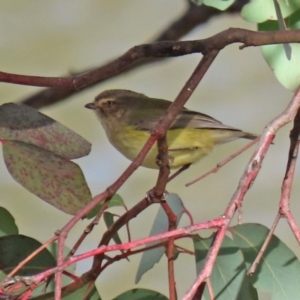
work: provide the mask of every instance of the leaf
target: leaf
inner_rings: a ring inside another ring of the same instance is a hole
[[[17,226],[13,217],[9,212],[9,211],[2,207],[0,207],[0,237],[3,236],[14,234],[18,234],[18,230]]]
[[[281,241],[277,237],[273,235],[269,245],[255,274],[251,278],[253,284],[257,289],[259,291],[268,291],[272,293],[272,300],[282,300],[299,299],[300,291],[300,262],[291,250]],[[264,226],[257,224],[243,224],[231,228],[231,232],[235,243],[242,251],[248,269],[256,257],[270,230]]]
[[[75,214],[78,210],[91,201],[91,194],[85,180],[82,172],[78,165],[51,152],[26,143],[14,141],[7,141],[2,143],[4,160],[8,170],[15,180],[28,190],[45,201],[59,209],[69,214]]]
[[[94,284],[95,283],[88,283],[79,289],[75,291],[68,295],[62,297],[62,300],[78,300],[82,299],[87,300],[101,300],[101,298]]]
[[[114,223],[114,216],[113,214],[109,212],[105,212],[103,218],[104,216],[104,220],[107,228],[110,228]],[[118,234],[119,233],[117,233],[112,236],[114,237],[112,237],[116,244],[121,244],[122,242]]]
[[[0,266],[1,271],[7,274],[12,271],[15,267],[29,255],[34,251],[39,248],[42,244],[34,239],[30,237],[22,235],[12,235],[0,237]],[[44,270],[57,266],[54,258],[48,250],[44,249],[31,260],[21,269],[17,273],[17,275],[24,276],[28,276],[36,274],[44,271]]]
[[[280,45],[270,45],[261,47],[263,56],[274,73],[279,82],[286,88],[290,90],[295,91],[299,87],[300,81],[300,70],[299,66],[300,62],[300,44],[290,44],[291,50],[291,55],[290,59],[287,58],[285,50],[283,45],[279,44]],[[290,29],[300,29],[300,9],[285,20],[286,26]],[[278,30],[278,23],[273,21],[268,21],[258,25],[259,31],[271,31]]]
[[[135,284],[139,282],[143,274],[152,268],[155,264],[159,262],[165,251],[165,246],[161,246],[156,248],[149,250],[143,252],[135,280]],[[166,232],[168,231],[169,225],[168,219],[166,214],[161,206],[158,211],[155,219],[149,236],[151,236]],[[172,193],[173,194],[169,194],[166,200],[167,203],[170,207],[177,218],[177,224],[178,224],[182,215],[184,211],[184,206],[181,199],[177,195]],[[155,242],[147,244],[147,247],[155,245],[163,241],[158,241],[160,242]]]
[[[110,200],[107,206],[107,208],[115,207],[117,206],[121,206],[125,207],[124,201],[123,201],[122,197],[118,194],[114,194],[112,198]],[[104,204],[105,203],[101,202],[88,213],[85,217],[88,219],[90,219],[96,216],[101,209]]]
[[[115,298],[112,299],[115,300],[155,300],[168,300],[168,298],[161,294],[157,292],[151,290],[145,289],[133,289],[131,290],[130,290],[121,294]]]
[[[214,265],[213,271],[210,278],[214,295],[216,299],[221,300],[235,299],[236,300],[254,300],[259,298],[256,291],[251,284],[250,280],[246,274],[246,267],[244,263],[244,259],[241,251],[230,238],[226,237],[225,238]],[[203,238],[195,234],[193,237],[197,274],[201,273],[206,257],[207,253],[213,241],[213,237]],[[206,299],[210,299],[206,287],[205,292],[204,291]]]
[[[277,1],[278,0],[273,0],[275,9],[278,22],[279,30],[283,30],[283,31],[287,30],[285,22],[283,18],[279,4]],[[288,44],[283,44],[284,49],[286,56],[286,57],[289,61],[291,58],[291,46]]]
[[[68,159],[75,159],[87,155],[91,149],[91,144],[71,130],[45,115],[32,108],[25,105],[12,103],[8,103],[0,106],[0,137],[6,140],[10,140],[19,141],[34,145],[54,153]]]
[[[273,0],[252,0],[242,8],[241,14],[242,18],[250,22],[260,23],[264,22],[268,20],[277,20],[276,12]],[[275,0],[278,2],[283,18],[289,17],[293,13],[300,8],[300,0]]]
[[[213,7],[219,10],[224,11],[232,5],[235,1],[236,0],[203,0],[204,5]]]

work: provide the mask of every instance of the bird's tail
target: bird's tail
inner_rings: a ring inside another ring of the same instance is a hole
[[[242,133],[244,134],[240,137],[243,138],[253,140],[257,138],[259,136],[251,133],[245,132]]]

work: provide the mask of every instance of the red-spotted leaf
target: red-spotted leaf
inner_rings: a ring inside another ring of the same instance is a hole
[[[6,140],[12,140],[19,141],[34,145],[69,159],[75,159],[87,155],[90,151],[91,147],[90,143],[74,132],[54,120],[32,108],[25,105],[12,103],[8,103],[0,106],[0,137]]]
[[[14,141],[5,141],[3,144],[3,154],[5,163],[9,172],[15,180],[28,190],[50,204],[63,211],[69,214],[75,214],[78,210],[91,201],[91,194],[81,170],[78,165],[51,152],[26,143]]]

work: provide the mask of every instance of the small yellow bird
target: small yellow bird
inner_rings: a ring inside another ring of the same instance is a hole
[[[153,98],[148,97],[142,94],[127,90],[108,90],[99,94],[95,99],[93,103],[86,104],[85,107],[94,110],[99,118],[111,144],[125,156],[130,160],[135,159],[150,135],[150,131],[164,115],[171,102],[166,100]],[[170,168],[177,168],[197,161],[210,152],[216,144],[222,144],[239,138],[252,139],[256,139],[257,135],[251,134],[223,124],[210,116],[183,108],[173,122],[167,133],[168,153],[170,157]],[[158,168],[156,161],[158,153],[156,143],[147,155],[142,164],[145,168]]]

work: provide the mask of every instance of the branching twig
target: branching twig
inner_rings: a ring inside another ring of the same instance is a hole
[[[115,60],[103,66],[79,75],[68,77],[46,77],[22,75],[0,72],[0,82],[33,86],[65,88],[76,90],[80,90],[95,83],[98,83],[107,78],[125,70],[135,62],[141,59],[175,57],[196,53],[206,54],[213,50],[220,50],[233,43],[242,43],[241,49],[250,46],[259,46],[272,44],[293,43],[300,43],[300,30],[296,30],[267,32],[259,32],[236,28],[230,28],[211,37],[202,40],[171,42],[173,41],[166,41],[157,43],[140,45],[132,48]]]
[[[255,273],[256,269],[260,262],[270,242],[276,228],[280,220],[281,216],[282,215],[278,214],[277,215],[269,232],[258,254],[252,264],[247,273],[247,275],[253,276],[252,275]]]
[[[134,47],[115,60],[105,65],[85,73],[70,77],[44,77],[21,75],[0,72],[0,82],[4,82],[28,85],[60,88],[55,91],[56,97],[51,100],[44,95],[40,97],[38,101],[36,97],[26,99],[22,102],[30,106],[37,108],[55,103],[71,95],[76,91],[84,89],[111,77],[121,73],[128,69],[134,64],[141,60],[181,56],[194,53],[208,53],[213,50],[220,50],[233,43],[242,43],[241,49],[250,46],[259,46],[272,44],[293,43],[300,43],[300,30],[296,30],[269,32],[258,32],[235,28],[231,28],[217,34],[209,38],[202,40],[174,42],[168,41],[151,44],[147,44]],[[50,93],[52,91],[46,90]]]
[[[230,202],[223,216],[225,222],[224,226],[217,231],[215,239],[209,250],[202,270],[195,281],[185,295],[183,300],[191,300],[197,291],[198,288],[210,275],[219,250],[226,233],[227,228],[237,208],[241,206],[246,193],[256,178],[265,155],[274,137],[274,134],[284,125],[293,120],[300,106],[300,89],[298,89],[285,111],[272,121],[265,129],[261,137],[258,147],[251,158],[241,179],[239,185]]]
[[[287,167],[285,177],[282,186],[282,193],[279,206],[279,213],[286,218],[288,223],[298,242],[300,245],[300,231],[290,210],[290,197],[295,170],[298,155],[299,147],[300,139],[299,141],[300,127],[300,111],[299,109],[294,121],[294,126],[290,134],[290,147],[289,151]]]
[[[300,242],[300,233],[298,228],[290,211],[290,197],[292,185],[298,153],[299,145],[300,121],[300,110],[299,108],[294,120],[294,126],[290,134],[290,146],[286,171],[282,186],[282,192],[279,207],[279,211],[268,234],[257,256],[251,266],[248,272],[248,275],[252,275],[255,271],[267,248],[282,215],[286,218],[299,244]]]
[[[214,16],[221,14],[234,13],[240,12],[242,8],[249,0],[236,0],[230,8],[222,12],[219,10],[204,5],[200,6],[193,4],[190,0],[186,0],[188,7],[186,11],[174,22],[160,33],[156,39],[152,41],[152,43],[169,40],[179,40],[181,37],[189,32],[199,25],[205,23]],[[36,108],[42,108],[42,107],[57,103],[79,92],[72,89],[67,89],[47,88],[23,100],[23,102]],[[133,70],[141,66],[158,61],[158,59],[142,59],[134,63],[129,67],[113,76],[114,79],[117,76]],[[88,72],[88,70],[77,72],[77,75]],[[112,78],[113,77],[108,77],[102,81]]]
[[[246,145],[228,157],[224,160],[217,164],[214,168],[202,175],[191,181],[187,183],[186,184],[187,187],[201,180],[211,174],[219,171],[219,169],[232,160],[246,150],[256,143],[258,142],[259,138],[257,138]]]

